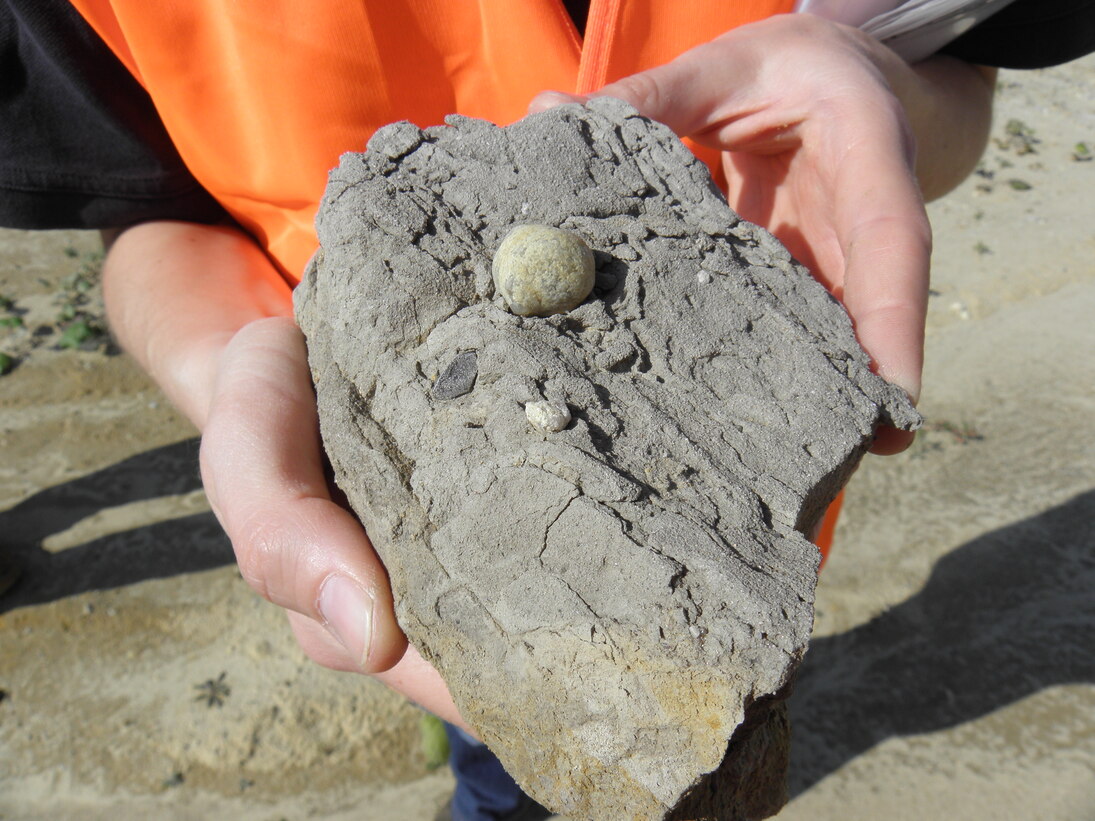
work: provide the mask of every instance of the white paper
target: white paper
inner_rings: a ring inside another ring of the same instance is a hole
[[[856,26],[880,40],[909,62],[916,62],[929,56],[983,20],[1010,4],[1012,0],[899,0],[798,0],[795,10],[814,14],[834,21]]]
[[[903,4],[906,0],[797,0],[795,7],[795,12],[805,12],[850,26],[859,27],[873,18],[895,9]]]

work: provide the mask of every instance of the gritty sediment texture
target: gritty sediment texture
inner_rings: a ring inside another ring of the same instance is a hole
[[[707,171],[668,130],[613,99],[538,114],[504,129],[462,116],[424,131],[404,122],[379,130],[364,154],[347,154],[332,175],[318,221],[321,248],[295,297],[318,395],[323,437],[335,474],[390,572],[400,622],[421,653],[442,671],[463,714],[527,791],[552,808],[582,819],[745,819],[771,815],[784,800],[788,729],[782,702],[810,635],[817,552],[802,534],[809,531],[856,464],[880,422],[914,428],[920,419],[903,394],[871,373],[844,311],[766,232],[738,219],[713,185]],[[545,224],[576,232],[593,248],[598,273],[593,294],[572,311],[546,317],[515,317],[495,292],[490,262],[503,237],[517,224]],[[531,424],[543,401],[572,415],[561,430]]]

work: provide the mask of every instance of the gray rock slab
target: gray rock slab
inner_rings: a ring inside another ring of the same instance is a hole
[[[403,122],[378,130],[365,153],[347,154],[332,173],[317,222],[321,247],[296,294],[297,319],[306,334],[324,441],[335,475],[389,570],[400,622],[418,650],[442,672],[462,713],[527,791],[556,811],[583,819],[737,819],[770,816],[784,802],[788,730],[782,703],[809,640],[818,554],[805,536],[854,468],[880,423],[911,429],[920,419],[903,393],[872,373],[843,310],[768,233],[736,217],[699,163],[669,130],[613,99],[539,113],[504,129],[462,116],[425,131]],[[516,224],[545,224],[578,232],[595,252],[598,283],[587,301],[563,315],[525,318],[508,313],[491,280],[491,257],[504,235]],[[565,404],[573,419],[559,432],[533,428],[524,407],[541,400]]]

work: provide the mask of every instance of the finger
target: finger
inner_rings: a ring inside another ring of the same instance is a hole
[[[542,92],[535,96],[530,102],[528,108],[528,113],[531,114],[539,113],[559,105],[570,103],[581,103],[589,99],[585,96],[550,90]]]
[[[915,402],[920,392],[931,251],[931,230],[913,171],[913,153],[898,110],[889,117],[864,116],[856,128],[857,137],[844,143],[848,147],[836,165],[836,229],[844,252],[845,266],[842,298],[854,322],[857,336],[883,378],[903,388]]]
[[[399,692],[433,714],[475,735],[475,731],[466,723],[453,702],[447,686],[436,669],[425,660],[412,645],[408,645],[405,654],[392,668],[374,676],[386,685]]]
[[[722,150],[773,153],[784,150],[798,141],[796,127],[805,119],[812,94],[798,94],[805,102],[799,103],[786,96],[788,82],[773,67],[766,46],[770,27],[763,22],[734,30],[688,51],[666,64],[628,76],[601,88],[589,96],[611,96],[625,100],[645,116],[665,124],[681,137],[688,137],[705,146]],[[798,90],[816,85],[808,79],[798,83]]]
[[[728,54],[714,42],[687,52],[669,63],[626,77],[605,86],[590,95],[616,97],[629,103],[645,116],[665,124],[680,136],[691,136],[707,131],[729,113],[737,110],[741,86],[739,81],[749,70],[747,56]],[[709,70],[713,60],[720,60],[718,72]]]
[[[875,440],[870,448],[870,452],[880,456],[895,455],[909,448],[915,439],[915,432],[899,430],[888,426],[880,428],[877,432]]]
[[[324,667],[342,672],[362,673],[361,668],[343,644],[327,629],[320,623],[309,617],[287,609],[286,613],[291,628],[300,647],[311,660]]]
[[[852,318],[858,339],[871,358],[875,370],[888,381],[903,388],[915,403],[921,390],[925,317],[927,306],[931,249],[931,229],[914,175],[915,149],[895,100],[878,99],[859,115],[841,118],[859,136],[846,138],[847,154],[833,164],[838,169],[834,186],[843,194],[837,199],[836,224],[845,261],[841,297]],[[892,455],[906,450],[912,443],[916,434],[884,426],[878,432],[870,451],[879,455]]]
[[[474,734],[461,716],[452,699],[447,686],[435,668],[423,659],[415,648],[408,644],[403,656],[388,670],[373,676],[433,714]],[[298,613],[288,612],[289,622],[300,645],[311,659],[325,667],[346,672],[360,672],[359,668],[355,666],[343,646],[318,623]]]
[[[315,406],[302,335],[289,319],[273,318],[252,323],[237,333],[224,352],[201,450],[202,476],[211,505],[232,541],[243,577],[262,595],[274,603],[320,621],[343,646],[361,671],[374,672],[392,667],[404,652],[406,641],[395,620],[387,575],[361,526],[349,512],[331,501],[324,474]]]
[[[611,96],[627,101],[643,115],[667,125],[680,136],[697,136],[705,143],[715,145],[721,138],[708,132],[725,126],[746,96],[748,87],[745,81],[757,70],[754,48],[736,49],[718,39],[689,51],[669,63],[623,78],[587,95],[580,95],[557,91],[543,91],[530,102],[529,113],[536,113],[561,104],[585,101],[592,97]],[[717,59],[719,71],[712,71],[711,66]]]

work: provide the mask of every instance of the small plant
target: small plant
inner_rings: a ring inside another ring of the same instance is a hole
[[[162,785],[164,789],[174,788],[182,785],[185,781],[184,775],[180,772],[175,772],[163,780]]]
[[[1008,121],[1005,127],[1005,137],[993,140],[1000,150],[1012,150],[1018,155],[1037,153],[1035,145],[1041,141],[1035,136],[1035,130],[1022,121],[1014,118]]]
[[[77,348],[89,341],[98,339],[103,333],[102,329],[85,319],[81,319],[73,322],[65,328],[56,345],[60,348]]]
[[[14,358],[4,353],[0,353],[0,376],[6,375],[12,371],[15,365],[15,361]]]
[[[981,241],[978,241],[974,247],[975,252],[980,255],[986,255],[992,253],[991,249],[988,245]]]
[[[441,720],[434,716],[426,714],[421,716],[419,720],[419,727],[422,749],[427,769],[434,770],[442,766],[447,762],[449,755],[449,748],[448,739]]]
[[[1091,161],[1095,155],[1090,147],[1084,142],[1077,142],[1073,149],[1072,156],[1073,161],[1082,162]]]
[[[205,701],[207,707],[222,707],[231,693],[231,688],[226,682],[226,672],[222,671],[216,679],[209,679],[193,687],[200,692],[195,698],[196,701]]]
[[[1033,186],[1028,182],[1024,180],[1016,178],[1012,178],[1008,183],[1013,190],[1020,191],[1024,191],[1031,190]]]
[[[80,266],[76,271],[60,279],[58,283],[60,289],[56,296],[57,313],[52,326],[62,332],[55,345],[60,349],[93,348],[105,334],[105,327],[100,313],[101,307],[94,290],[98,282],[103,255],[99,252],[81,254],[73,248],[64,251],[69,257],[80,258]]]
[[[66,291],[81,294],[87,293],[92,287],[92,283],[87,275],[86,264],[85,267],[62,280],[61,282],[62,288]]]

